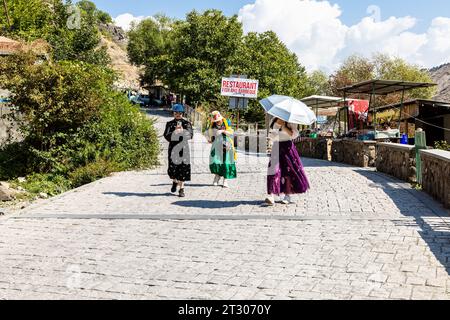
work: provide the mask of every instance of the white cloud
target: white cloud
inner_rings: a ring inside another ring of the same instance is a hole
[[[335,70],[346,57],[354,53],[370,56],[377,51],[401,57],[412,63],[416,63],[426,67],[430,67],[450,61],[450,18],[437,17],[433,20],[428,30],[424,33],[415,33],[410,30],[416,25],[417,21],[414,17],[391,17],[385,20],[378,20],[378,16],[364,17],[357,24],[350,26],[345,25],[340,18],[342,13],[340,7],[327,1],[305,0],[283,0],[281,5],[279,0],[256,0],[255,3],[244,6],[239,12],[239,17],[243,24],[245,32],[261,32],[273,30],[288,47],[298,55],[300,62],[306,66],[308,70],[321,69],[328,72]]]
[[[131,28],[132,23],[138,24],[140,22],[149,17],[142,16],[138,16],[136,17],[129,13],[125,13],[120,15],[113,19],[114,20],[114,24],[118,26],[123,28],[125,31],[129,31]]]

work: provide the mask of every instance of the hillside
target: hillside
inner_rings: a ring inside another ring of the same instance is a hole
[[[438,92],[435,98],[436,100],[450,102],[450,63],[433,68],[429,70],[432,78],[438,85]]]
[[[101,25],[100,28],[102,32],[101,45],[107,46],[107,51],[111,59],[112,68],[119,73],[120,77],[119,81],[116,83],[117,87],[125,89],[128,88],[135,90],[140,90],[140,69],[129,62],[126,50],[127,40],[126,33],[119,27],[111,25]]]

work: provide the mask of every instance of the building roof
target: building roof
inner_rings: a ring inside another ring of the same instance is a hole
[[[450,103],[446,102],[432,100],[422,99],[412,99],[414,100],[409,100],[403,103],[404,106],[405,105],[416,104],[420,106],[424,106],[439,107],[448,108],[450,114]],[[395,103],[397,104],[393,104],[382,106],[381,106],[374,108],[376,111],[388,109],[393,108],[399,108],[402,104],[400,103]]]
[[[345,100],[341,97],[321,96],[312,96],[301,99],[301,101],[311,108],[326,109],[333,109],[341,107],[344,101]],[[347,98],[345,99],[348,103],[348,101],[368,101],[366,100],[357,99],[351,98]]]
[[[411,82],[395,80],[369,80],[338,89],[347,93],[364,94],[368,94],[385,95],[405,90],[410,90],[420,88],[428,88],[437,85],[433,83]]]
[[[301,101],[311,108],[319,108],[323,109],[330,108],[335,108],[339,102],[343,100],[341,97],[322,96],[316,95],[314,95],[301,99]]]

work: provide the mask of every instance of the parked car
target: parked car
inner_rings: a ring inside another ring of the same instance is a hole
[[[163,106],[163,101],[158,99],[154,99],[153,98],[152,103],[151,105],[156,107],[160,107]]]
[[[138,100],[142,103],[140,104],[147,107],[151,105],[151,103],[150,96],[148,95],[139,95]]]
[[[133,104],[139,104],[141,107],[143,104],[143,102],[139,99],[139,95],[132,95],[129,97],[129,101]]]

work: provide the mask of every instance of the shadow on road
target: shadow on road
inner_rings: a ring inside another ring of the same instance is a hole
[[[389,176],[376,172],[372,172],[364,170],[354,170],[358,173],[373,182],[372,187],[383,189],[384,193],[389,197],[404,216],[414,218],[415,222],[394,221],[395,225],[402,226],[408,225],[414,227],[419,226],[421,230],[417,231],[426,243],[436,258],[446,270],[450,276],[450,225],[438,217],[449,218],[449,211],[438,205],[427,195],[423,192],[412,189],[405,189],[400,186],[406,182],[401,181]],[[415,204],[421,203],[420,208]]]
[[[186,188],[192,187],[196,188],[213,187],[212,184],[191,184],[188,182],[185,184]],[[165,186],[165,187],[169,188],[173,185],[170,183],[165,183],[160,184],[153,184],[149,186],[154,187],[161,187]]]
[[[105,192],[102,194],[107,195],[113,195],[119,197],[156,197],[173,196],[173,194],[171,193],[137,193],[119,192]]]
[[[183,207],[196,208],[216,209],[225,208],[232,208],[240,206],[262,206],[262,201],[223,201],[215,200],[217,201],[195,200],[190,201],[177,201],[172,204]]]
[[[324,160],[301,157],[301,160],[305,168],[312,167],[310,168],[334,167],[351,168],[351,166],[346,164],[331,162]]]

